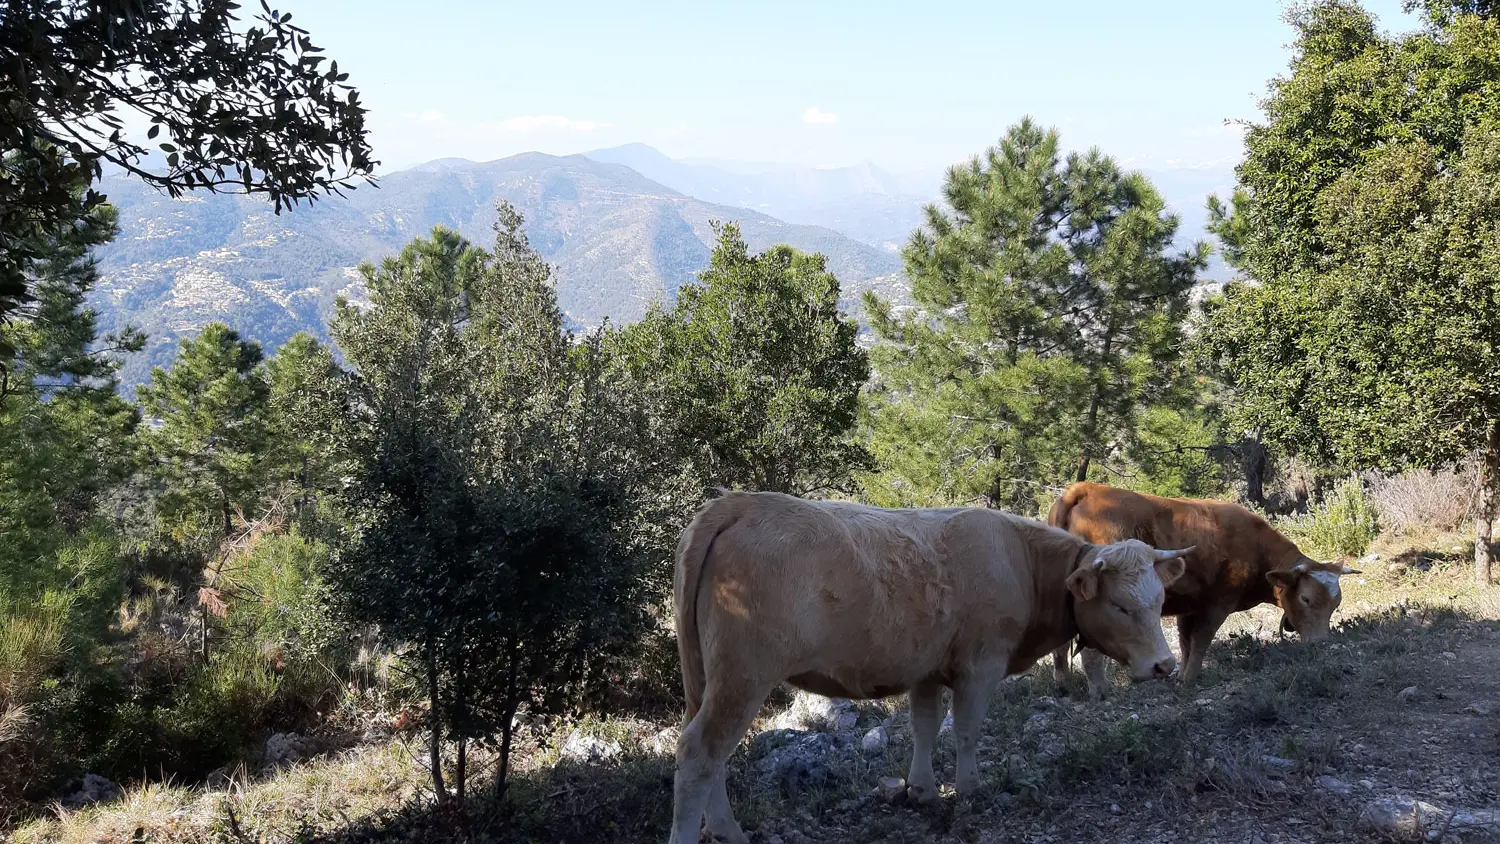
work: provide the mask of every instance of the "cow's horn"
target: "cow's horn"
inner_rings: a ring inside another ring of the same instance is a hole
[[[1290,570],[1295,573],[1299,573],[1307,571],[1307,567],[1306,563],[1300,563],[1294,567]]]
[[[1342,565],[1336,574],[1343,575],[1351,575],[1362,574],[1361,570],[1351,568],[1346,565]]]
[[[1179,557],[1192,553],[1196,549],[1196,545],[1177,550],[1162,550],[1158,549],[1154,550],[1154,556],[1156,561],[1162,561]]]

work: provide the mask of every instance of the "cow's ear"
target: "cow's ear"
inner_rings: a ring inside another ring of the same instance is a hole
[[[1093,566],[1086,566],[1074,572],[1067,579],[1066,586],[1076,599],[1080,601],[1090,601],[1098,594],[1098,584],[1099,574]]]
[[[1274,570],[1267,573],[1266,577],[1273,587],[1285,590],[1289,590],[1293,587],[1300,572],[1294,571]]]
[[[1180,556],[1168,559],[1156,561],[1154,565],[1156,573],[1164,587],[1169,587],[1185,573],[1186,563]]]

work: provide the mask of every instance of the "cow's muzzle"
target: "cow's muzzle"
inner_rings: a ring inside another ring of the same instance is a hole
[[[1172,675],[1177,666],[1176,658],[1170,655],[1153,663],[1144,671],[1139,672],[1133,671],[1131,678],[1133,682],[1140,682],[1164,679]]]

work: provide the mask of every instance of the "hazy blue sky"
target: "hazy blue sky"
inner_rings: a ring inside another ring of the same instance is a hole
[[[449,155],[484,161],[532,149],[561,154],[641,140],[671,155],[838,166],[868,160],[897,171],[938,168],[981,150],[1025,113],[1060,129],[1069,148],[1095,146],[1139,167],[1229,164],[1239,155],[1239,132],[1222,125],[1226,118],[1254,118],[1267,80],[1285,69],[1291,35],[1278,0],[1023,2],[1004,0],[904,2],[586,2],[435,0],[422,5],[400,0],[275,0],[347,69],[371,110],[372,138],[387,170]],[[1370,0],[1367,4],[1387,29],[1410,29],[1398,0]]]

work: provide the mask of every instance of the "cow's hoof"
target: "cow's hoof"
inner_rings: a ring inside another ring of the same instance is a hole
[[[909,785],[907,788],[907,796],[908,802],[920,805],[931,805],[937,802],[940,798],[938,789],[934,787],[930,788],[916,785]]]
[[[716,844],[723,842],[726,844],[750,844],[750,838],[741,830],[737,828],[732,830],[720,830],[712,832],[708,837],[710,841]]]

